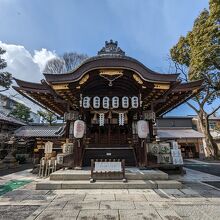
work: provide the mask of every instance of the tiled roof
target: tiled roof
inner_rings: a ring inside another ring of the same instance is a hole
[[[174,139],[178,138],[176,139],[194,138],[203,138],[204,136],[205,135],[201,133],[192,129],[180,129],[174,128],[172,129],[158,129],[157,132],[157,136],[160,138]]]
[[[211,131],[211,134],[214,139],[218,139],[219,141],[220,137],[220,131],[216,130],[215,131]]]
[[[33,125],[31,126],[24,126],[18,129],[14,132],[14,135],[18,137],[59,137],[63,135],[65,130],[65,126],[61,125],[56,126],[40,125]]]
[[[209,120],[220,120],[220,116],[211,115],[209,118]]]
[[[0,121],[3,121],[8,123],[22,125],[27,125],[23,122],[22,122],[15,118],[8,116],[7,116],[0,112]]]

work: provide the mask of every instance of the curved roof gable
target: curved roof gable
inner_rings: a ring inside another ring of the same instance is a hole
[[[44,73],[46,80],[50,83],[57,83],[70,82],[77,81],[83,77],[83,75],[92,70],[104,68],[120,68],[135,71],[144,81],[161,82],[175,82],[179,74],[164,74],[156,72],[151,70],[141,63],[135,59],[130,57],[126,56],[124,50],[123,52],[119,46],[118,48],[118,43],[111,40],[110,42],[105,41],[105,46],[99,51],[97,56],[92,57],[86,60],[79,66],[73,70],[67,73],[63,74],[50,74]]]

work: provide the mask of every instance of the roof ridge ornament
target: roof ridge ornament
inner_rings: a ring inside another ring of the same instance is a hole
[[[106,41],[105,40],[105,45],[99,52],[98,50],[98,55],[114,55],[125,56],[125,52],[119,47],[118,46],[118,41],[115,41],[115,42],[112,40],[108,41],[110,42]]]

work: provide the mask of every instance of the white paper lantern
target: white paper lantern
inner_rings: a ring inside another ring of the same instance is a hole
[[[112,107],[115,108],[119,108],[119,97],[114,96],[112,99]]]
[[[138,97],[136,96],[134,96],[131,98],[131,102],[132,108],[138,108]]]
[[[93,107],[96,108],[100,108],[100,97],[96,96],[93,98]]]
[[[147,121],[143,120],[139,120],[137,123],[137,125],[138,137],[143,139],[147,138],[147,137],[149,134],[149,125]]]
[[[103,102],[102,102],[104,110],[105,109],[109,109],[109,103],[110,101],[109,97],[103,97]]]
[[[82,138],[85,132],[85,122],[81,120],[76,120],[74,123],[74,137],[77,138]]]
[[[90,106],[90,97],[87,96],[83,98],[83,108],[89,108]]]
[[[122,98],[122,107],[124,108],[128,108],[129,106],[129,98],[125,96],[123,97]]]

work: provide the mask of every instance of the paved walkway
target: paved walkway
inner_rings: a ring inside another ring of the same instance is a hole
[[[153,190],[149,189],[144,190],[128,189],[110,190],[106,189],[94,190],[35,190],[35,185],[38,180],[35,176],[25,171],[2,177],[5,180],[11,180],[12,178],[21,179],[31,179],[33,182],[13,191],[7,193],[0,197],[0,219],[4,220],[11,219],[47,220],[58,219],[97,220],[140,220],[138,219],[147,220],[161,219],[168,220],[178,220],[182,219],[189,220],[219,220],[220,212],[220,191],[199,182],[202,176],[208,174],[200,173],[198,179],[194,178],[189,182],[187,178],[192,177],[194,171],[188,169],[187,175],[180,177],[184,183],[184,188],[180,190],[174,189]]]
[[[215,161],[207,161],[205,162],[197,160],[187,160],[185,161],[184,162],[184,166],[190,169],[196,170],[202,172],[214,175],[220,177],[220,163]]]
[[[31,169],[33,168],[33,164],[31,163],[27,163],[23,164],[19,165],[20,166],[16,168],[6,169],[0,169],[0,177],[3,176],[10,174],[12,174],[16,172],[19,172],[24,170]]]
[[[206,160],[192,159],[185,159],[184,162],[184,164],[196,164],[194,163],[199,164],[215,164],[220,165],[220,161],[218,160]]]
[[[30,173],[32,169],[28,169],[21,171],[17,172],[2,176],[0,176],[0,185],[4,184],[9,181],[12,180],[18,180],[16,179],[23,180],[29,180],[38,181],[38,178],[36,177],[37,176]]]

